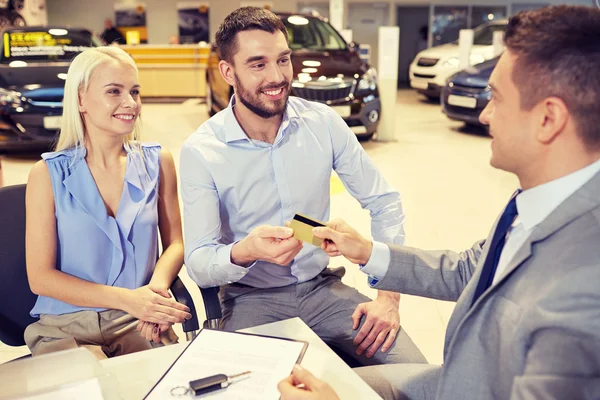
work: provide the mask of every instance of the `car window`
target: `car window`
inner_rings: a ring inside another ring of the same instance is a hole
[[[298,16],[291,16],[287,17],[281,17],[288,31],[290,49],[306,49],[322,51],[331,50],[346,50],[346,43],[333,27],[327,23],[317,18]]]
[[[481,29],[476,29],[474,33],[474,37],[473,44],[476,45],[493,45],[493,36],[494,32],[499,31],[503,31],[507,28],[505,24],[489,24],[491,25],[482,26]]]
[[[95,47],[99,45],[99,40],[89,31],[81,30],[51,29],[47,31],[42,30],[38,31],[8,31],[3,34],[2,49],[0,60],[3,63],[9,63],[13,61],[19,60],[31,62],[70,61],[76,55],[82,51],[90,47]]]

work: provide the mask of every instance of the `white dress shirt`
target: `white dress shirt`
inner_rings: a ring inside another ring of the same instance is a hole
[[[299,212],[322,221],[328,221],[330,212],[330,171],[335,170],[349,193],[371,214],[371,233],[376,240],[399,244],[404,242],[404,216],[399,193],[383,177],[342,118],[329,106],[291,96],[280,127],[273,144],[249,139],[234,116],[235,96],[227,108],[204,123],[182,146],[180,174],[184,221],[185,262],[189,274],[196,283],[203,287],[219,286],[233,282],[259,288],[278,287],[307,281],[318,275],[329,264],[329,257],[318,247],[307,243],[287,268],[260,260],[247,268],[231,263],[231,248],[259,225],[283,226]]]
[[[600,171],[600,159],[584,168],[560,178],[521,192],[516,199],[518,215],[507,233],[506,241],[502,251],[492,284],[496,284],[501,277],[504,271],[521,246],[525,243],[536,227],[555,210],[558,206],[590,180]],[[369,282],[372,286],[386,275],[391,257],[390,251],[388,246],[375,241],[370,261],[360,270],[369,275]]]

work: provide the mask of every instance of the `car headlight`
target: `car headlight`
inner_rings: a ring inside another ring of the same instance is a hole
[[[484,90],[484,95],[485,97],[488,101],[492,99],[493,96],[490,85],[489,87],[488,85]]]
[[[458,57],[452,57],[444,62],[443,66],[451,68],[458,69],[460,64],[460,61]],[[485,59],[482,55],[478,54],[471,54],[470,57],[470,65],[473,65],[481,63],[485,61]]]
[[[7,106],[16,107],[21,105],[21,93],[14,91],[0,88],[0,106]]]
[[[365,74],[361,78],[358,84],[357,90],[360,91],[375,90],[377,87],[377,73],[375,68],[369,68]]]
[[[485,57],[479,54],[471,54],[470,57],[470,64],[473,65],[479,64],[485,61]]]
[[[444,62],[443,66],[446,67],[457,69],[459,68],[460,61],[459,63],[459,58],[455,57],[452,57]]]

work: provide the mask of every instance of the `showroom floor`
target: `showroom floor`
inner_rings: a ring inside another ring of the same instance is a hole
[[[486,236],[495,218],[517,186],[517,180],[510,174],[493,169],[489,164],[490,140],[487,136],[463,128],[463,124],[450,121],[441,113],[439,105],[427,102],[411,90],[403,90],[398,93],[396,109],[397,141],[388,143],[372,141],[364,142],[363,146],[390,183],[398,189],[402,197],[406,221],[407,245],[428,249],[450,249],[459,251],[468,248],[476,241]],[[157,141],[172,152],[178,165],[180,145],[207,117],[205,106],[200,101],[189,100],[181,104],[145,104],[143,114],[144,140]],[[452,303],[404,295],[401,302],[401,324],[431,363],[441,364],[445,329],[453,308]],[[369,216],[347,192],[334,189],[341,187],[333,176],[331,218],[342,218],[367,235],[370,229]],[[4,185],[25,183],[30,169],[40,155],[9,157],[3,158]],[[348,271],[343,281],[371,297],[376,292],[368,287],[364,275],[348,262],[339,258],[332,261],[332,266],[345,265]],[[0,363],[28,353],[26,347],[10,348],[0,343]],[[201,304],[199,293],[185,273],[181,273],[197,304]]]

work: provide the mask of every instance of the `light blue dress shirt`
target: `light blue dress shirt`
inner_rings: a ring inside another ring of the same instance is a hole
[[[203,288],[235,282],[261,288],[284,286],[312,279],[328,266],[329,258],[320,248],[306,244],[290,265],[284,267],[259,260],[246,268],[231,263],[231,250],[234,244],[248,235],[250,231],[260,225],[282,226],[298,212],[323,221],[329,220],[330,206],[330,179],[332,169],[336,171],[349,193],[370,211],[373,235],[377,240],[400,244],[404,243],[403,216],[399,193],[386,182],[344,121],[328,106],[294,97],[290,97],[281,125],[273,144],[249,139],[238,123],[233,111],[235,95],[229,106],[202,125],[184,144],[181,151],[181,188],[184,211],[185,262],[190,276]]]
[[[492,285],[499,281],[505,269],[519,249],[527,240],[539,224],[546,218],[563,202],[600,172],[600,160],[579,170],[560,178],[524,191],[517,195],[516,200],[518,215],[508,231],[505,244],[502,250],[493,281]],[[375,242],[371,258],[368,264],[361,269],[365,273],[370,275],[370,284],[374,285],[378,279],[383,278],[387,272],[391,256],[388,245]]]
[[[157,206],[160,171],[160,144],[143,144],[142,149],[143,157],[137,150],[128,151],[124,185],[116,217],[109,216],[102,198],[85,160],[86,151],[85,147],[43,154],[51,179],[54,197],[57,234],[57,250],[56,269],[84,280],[105,285],[133,289],[146,285],[150,280],[157,260],[158,242],[158,210]],[[39,296],[31,312],[32,316],[37,317],[42,314],[58,315],[85,310],[104,311],[98,308],[87,308],[69,304],[50,297]]]

